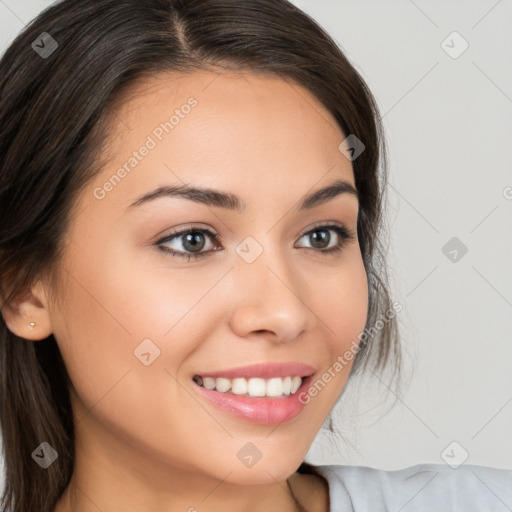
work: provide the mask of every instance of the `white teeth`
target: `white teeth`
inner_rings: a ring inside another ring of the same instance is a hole
[[[301,378],[299,377],[293,377],[292,381],[291,392],[292,394],[295,393],[300,386],[301,384]]]
[[[216,383],[214,378],[206,377],[202,379],[202,384],[205,388],[210,389],[215,389]]]
[[[295,393],[302,383],[302,378],[298,376],[288,376],[284,378],[272,378],[268,379],[258,378],[252,378],[248,379],[242,378],[236,378],[232,379],[204,377],[194,378],[195,381],[207,389],[214,390],[225,393],[230,392],[237,395],[246,395],[254,397],[273,397],[288,396]]]
[[[232,393],[237,394],[244,394],[248,392],[248,384],[246,379],[242,378],[236,378],[232,380],[232,385],[231,389]]]
[[[248,380],[248,392],[249,396],[258,397],[265,396],[266,392],[266,383],[265,379],[261,378],[252,378]]]
[[[268,380],[266,387],[266,392],[268,396],[276,397],[282,395],[283,393],[283,379],[279,378],[273,378]]]
[[[291,392],[292,382],[292,378],[290,377],[285,377],[287,378],[283,379],[283,393],[288,396]]]
[[[216,379],[215,380],[215,386],[217,391],[223,392],[227,392],[231,387],[231,380],[223,378],[218,378]]]

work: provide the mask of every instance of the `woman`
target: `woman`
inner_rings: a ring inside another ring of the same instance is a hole
[[[379,241],[384,183],[384,146],[377,107],[368,87],[327,34],[307,16],[287,1],[64,0],[47,9],[19,35],[0,61],[0,227],[2,315],[1,332],[1,415],[6,473],[4,508],[9,511],[187,511],[490,510],[508,510],[512,472],[490,468],[425,464],[394,471],[345,466],[312,466],[302,461],[352,374],[394,364],[399,375],[400,352],[394,315],[398,305],[390,300]],[[475,490],[475,474],[494,491]],[[373,328],[382,317],[387,319],[380,329]]]

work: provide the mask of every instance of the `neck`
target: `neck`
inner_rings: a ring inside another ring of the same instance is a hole
[[[213,512],[229,510],[236,510],[246,512],[260,512],[271,510],[282,512],[314,512],[304,507],[293,493],[291,486],[286,480],[285,489],[275,490],[257,490],[257,496],[248,501],[243,499],[239,492],[234,491],[229,496],[227,491],[223,493],[223,497],[212,498],[212,495],[205,494],[202,499],[198,497],[189,499],[173,496],[166,499],[164,506],[156,505],[158,510],[168,512],[180,511],[195,512]],[[105,500],[86,490],[72,479],[57,505],[54,512],[96,512],[100,510],[108,510],[114,512],[127,509],[122,497],[112,494],[109,500]],[[152,504],[150,508],[139,507],[137,499],[137,511],[155,510]],[[157,504],[161,498],[151,501]],[[130,500],[133,506],[135,498]],[[223,482],[217,482],[218,486]],[[111,502],[116,504],[111,506]]]
[[[294,474],[298,477],[290,487],[287,478],[279,479],[266,474],[265,481],[260,484],[250,480],[241,483],[236,481],[236,471],[226,471],[226,475],[219,479],[205,473],[200,473],[184,467],[170,467],[154,457],[147,459],[141,454],[130,461],[122,454],[89,449],[86,455],[77,446],[75,457],[75,466],[72,479],[54,512],[97,512],[101,510],[114,512],[132,509],[136,502],[138,512],[184,512],[217,512],[229,510],[236,510],[242,512],[265,512],[272,510],[283,512],[300,512],[305,510],[300,503],[300,478],[305,475]],[[263,478],[260,470],[259,478]]]

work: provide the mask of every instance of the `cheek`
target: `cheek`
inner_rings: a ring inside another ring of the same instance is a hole
[[[137,318],[129,315],[126,306],[137,300],[137,293],[126,294],[126,286],[137,273],[127,272],[128,263],[119,252],[114,252],[115,242],[109,243],[91,229],[96,224],[90,221],[77,224],[75,228],[75,236],[71,235],[68,252],[62,266],[63,285],[57,303],[51,313],[53,332],[74,387],[87,408],[93,407],[120,378],[140,364],[134,356],[133,349],[142,340],[137,329]]]
[[[331,347],[337,351],[344,351],[349,344],[362,332],[365,326],[368,312],[368,288],[367,275],[361,258],[357,253],[347,259],[345,266],[341,267],[338,273],[329,280],[324,287],[325,293],[316,295],[318,305],[316,310],[324,313],[319,315],[326,325],[327,331],[330,335]]]
[[[187,330],[188,339],[180,329],[182,323],[190,326],[190,322],[180,321],[196,300],[192,291],[184,294],[176,289],[171,289],[156,276],[156,272],[148,272],[126,257],[122,259],[108,251],[103,252],[101,262],[78,251],[67,268],[69,273],[58,303],[52,313],[54,333],[73,386],[71,390],[75,419],[82,435],[89,428],[93,428],[97,419],[117,436],[127,435],[148,443],[146,449],[157,451],[165,448],[170,454],[177,449],[166,445],[169,440],[187,435],[179,430],[181,412],[190,409],[190,404],[183,399],[187,397],[173,377],[189,350],[188,338],[193,339],[196,335]],[[155,433],[154,425],[166,425],[167,430]],[[149,440],[155,436],[154,446]]]
[[[216,272],[202,272],[200,279],[190,277],[193,272],[185,267],[171,272],[165,264],[165,258],[135,257],[134,252],[122,250],[123,245],[114,241],[110,244],[94,243],[86,244],[78,240],[69,245],[73,248],[62,272],[66,277],[59,303],[52,312],[53,331],[73,384],[86,405],[92,405],[128,371],[132,372],[130,379],[144,377],[146,387],[154,386],[158,375],[162,376],[166,369],[175,376],[182,362],[196,347],[197,340],[206,340],[211,332],[211,323],[213,303],[203,300],[219,278]]]
[[[318,315],[321,320],[319,324],[325,336],[325,355],[322,359],[323,363],[322,368],[308,390],[311,405],[318,408],[322,417],[327,417],[343,389],[349,376],[358,350],[360,335],[364,330],[367,321],[368,305],[368,286],[367,275],[360,255],[355,254],[346,260],[346,264],[328,280],[323,288],[324,293],[318,293],[314,295],[316,303],[311,307]]]
[[[72,382],[81,397],[89,408],[99,401],[113,385],[131,366],[130,358],[133,340],[129,324],[120,312],[118,302],[112,299],[117,292],[101,272],[101,267],[97,265],[94,271],[86,265],[82,267],[70,266],[66,283],[59,297],[59,302],[51,313],[53,332]]]

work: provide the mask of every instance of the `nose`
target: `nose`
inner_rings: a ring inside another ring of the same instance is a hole
[[[312,329],[318,320],[315,314],[307,305],[306,296],[308,289],[307,284],[294,269],[290,269],[290,264],[285,261],[284,255],[277,256],[276,252],[264,251],[253,263],[248,263],[242,258],[237,258],[232,274],[232,296],[234,305],[231,311],[230,322],[232,330],[239,336],[246,338],[263,336],[275,343],[286,343],[294,341],[305,331]]]

